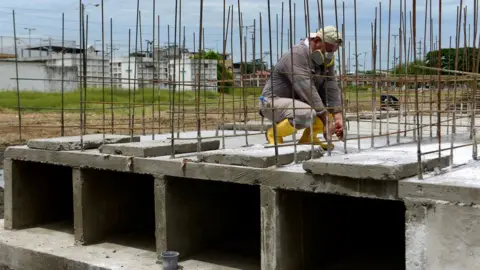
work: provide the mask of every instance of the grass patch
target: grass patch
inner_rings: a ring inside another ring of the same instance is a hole
[[[124,108],[128,110],[129,103],[139,106],[146,104],[159,103],[164,107],[168,108],[172,95],[168,90],[160,90],[156,89],[154,93],[152,89],[138,90],[134,92],[126,90],[116,90],[112,93],[109,88],[104,90],[98,89],[87,89],[86,94],[86,108],[94,110],[103,108],[103,100],[107,103],[113,103],[115,108]],[[62,106],[62,93],[46,93],[26,91],[20,93],[20,105],[22,111],[31,112],[48,112],[61,110]],[[14,91],[0,91],[0,109],[9,110],[16,110],[18,105],[17,102],[17,93]],[[64,93],[63,98],[63,107],[67,110],[75,110],[79,108],[81,92],[79,89],[73,92]],[[188,106],[194,106],[196,99],[195,92],[186,91],[184,92],[178,92],[174,95],[176,103],[183,102]],[[220,94],[212,91],[204,91],[200,97],[200,102],[207,103],[217,100]],[[110,107],[110,104],[105,104],[106,107]]]
[[[130,92],[125,89],[120,90],[116,89],[112,92],[108,87],[104,90],[96,88],[89,88],[86,92],[86,108],[89,113],[100,114],[104,111],[102,102],[104,99],[106,111],[112,107],[109,103],[113,102],[113,110],[123,113],[128,113],[129,108],[129,104],[135,104],[137,109],[144,106],[150,107],[154,104],[157,111],[158,107],[160,101],[160,111],[168,110],[173,95],[167,90],[161,90],[157,89],[153,92],[152,88],[139,89]],[[24,91],[20,91],[20,106],[23,112],[59,112],[62,108],[62,94],[57,92],[44,93],[40,92]],[[248,87],[242,88],[238,87],[232,89],[224,96],[226,108],[241,108],[244,95],[246,100],[247,104],[257,103],[258,97],[261,95],[262,89],[255,87]],[[0,111],[17,111],[17,95],[16,91],[0,91]],[[196,102],[196,93],[193,91],[187,91],[181,92],[177,91],[174,96],[176,105],[190,109],[195,108]],[[77,90],[72,92],[64,93],[63,98],[63,108],[67,111],[73,112],[79,110],[81,90]],[[218,108],[221,98],[221,94],[214,91],[207,90],[200,93],[200,107]],[[360,103],[368,102],[372,100],[372,92],[359,87],[358,94]],[[345,89],[347,98],[351,103],[356,101],[356,89],[349,87]],[[377,90],[377,97],[379,101],[380,91]]]

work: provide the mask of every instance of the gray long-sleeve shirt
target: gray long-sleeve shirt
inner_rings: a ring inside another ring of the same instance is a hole
[[[267,81],[263,89],[262,94],[265,98],[275,97],[290,98],[295,98],[309,105],[319,113],[325,111],[325,106],[330,107],[329,112],[332,113],[341,111],[341,91],[334,77],[335,73],[335,66],[333,65],[316,73],[312,69],[309,53],[309,48],[303,44],[298,44],[292,47],[292,51],[289,51],[282,56],[277,63],[270,77]]]

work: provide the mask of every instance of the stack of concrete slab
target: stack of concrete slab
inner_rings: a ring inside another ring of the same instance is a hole
[[[290,146],[278,147],[278,155],[276,155],[275,148],[271,146],[257,145],[253,146],[235,149],[228,149],[215,151],[203,152],[198,155],[200,162],[212,163],[228,165],[245,166],[259,168],[265,168],[277,165],[285,165],[290,164],[295,161],[300,162],[314,158],[318,158],[322,156],[324,152],[321,148],[317,146],[312,151],[312,146],[306,145]]]
[[[172,140],[165,140],[163,141],[157,141],[137,142],[129,143],[107,144],[100,147],[100,152],[106,154],[123,155],[128,156],[145,157],[166,156],[172,154]],[[179,154],[190,153],[198,151],[207,151],[219,149],[220,144],[220,140],[203,140],[199,143],[195,140],[173,140],[173,154]]]
[[[90,134],[82,137],[78,136],[74,136],[29,140],[27,146],[32,149],[55,151],[65,151],[99,149],[100,153],[106,154],[145,157],[150,157],[171,155],[173,150],[173,154],[179,154],[190,153],[198,151],[206,151],[219,149],[220,141],[211,139],[201,140],[200,143],[196,140],[183,140],[185,139],[174,140],[173,145],[171,140],[152,141],[140,142],[140,136],[129,136],[109,134]]]
[[[266,120],[262,121],[255,121],[239,122],[218,124],[216,129],[223,130],[221,129],[228,130],[235,130],[260,131],[264,131],[271,127],[273,123],[269,120],[264,119]]]
[[[371,151],[327,157],[322,159],[307,161],[303,164],[303,168],[310,173],[320,175],[327,175],[354,178],[381,180],[400,180],[417,175],[419,172],[418,160],[416,155],[411,152],[389,151]],[[439,158],[438,155],[429,155],[422,158],[422,173],[425,171],[431,171],[436,168],[441,169],[449,166],[449,156],[443,156]]]
[[[28,141],[27,145],[29,148],[42,150],[61,151],[65,151],[87,149],[95,149],[99,147],[104,144],[110,144],[132,142],[140,142],[140,136],[134,136],[132,137],[123,135],[107,134],[89,134],[82,136],[70,136],[51,138],[33,139]]]
[[[375,119],[377,120],[386,119],[390,117],[398,117],[399,113],[398,111],[388,111],[390,112],[384,111],[379,111],[373,112],[369,111],[371,112],[359,112],[358,117],[359,119],[366,120],[370,120]],[[357,120],[357,114],[355,113],[347,113],[346,115],[346,119],[352,121]]]

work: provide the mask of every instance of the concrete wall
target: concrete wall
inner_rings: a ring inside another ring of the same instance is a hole
[[[62,88],[62,67],[47,67],[45,63],[41,62],[18,62],[18,77],[26,80],[19,80],[19,85],[20,91],[51,92],[60,92]],[[17,88],[16,83],[16,66],[14,61],[0,61],[0,91],[16,91]],[[76,67],[64,67],[63,71],[64,87],[64,91],[67,92],[77,89],[77,81],[78,79]]]
[[[407,207],[406,218],[406,230],[405,234],[406,242],[406,270],[443,269],[480,269],[479,242],[480,244],[480,228],[479,224],[480,216],[480,209],[478,205],[444,201],[412,198],[405,198],[404,200]]]

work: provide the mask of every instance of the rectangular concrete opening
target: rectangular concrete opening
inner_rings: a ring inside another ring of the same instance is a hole
[[[72,179],[72,169],[68,167],[39,163],[12,160],[11,173],[11,213],[7,216],[6,221],[7,227],[11,227],[11,229],[19,229],[38,226],[50,227],[51,223],[53,228],[69,233],[73,233],[73,202]]]
[[[350,269],[381,270],[385,269],[394,270],[405,269],[405,207],[403,202],[349,197],[345,196],[283,191],[280,194],[280,229],[282,252],[281,256],[282,264],[288,269],[333,269],[337,270]]]
[[[76,192],[81,195],[81,204],[76,209],[76,218],[78,223],[76,235],[77,241],[87,244],[102,242],[113,243],[150,251],[156,251],[155,238],[155,214],[154,191],[154,176],[129,173],[88,169],[81,169],[81,176],[82,184],[74,187],[82,188]]]
[[[167,248],[179,251],[185,267],[193,260],[215,265],[243,269],[260,269],[261,228],[260,223],[260,191],[258,186],[253,186],[222,182],[175,178],[167,178],[166,195],[166,224]]]

